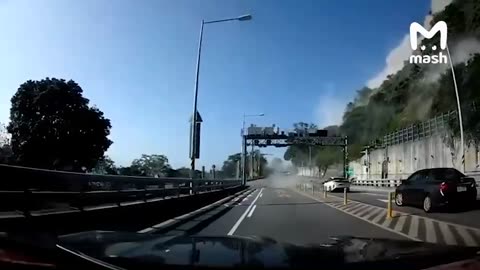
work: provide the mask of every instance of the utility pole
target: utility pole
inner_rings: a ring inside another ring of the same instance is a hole
[[[257,155],[257,176],[260,177],[261,175],[261,156],[259,152]]]
[[[345,136],[344,141],[344,171],[344,175],[343,173],[345,179],[349,178],[348,177],[347,171],[348,169],[348,140],[347,136]]]
[[[242,182],[244,186],[246,185],[247,181],[246,182],[247,178],[246,163],[246,158],[247,146],[246,136],[242,136],[242,138],[243,144],[242,142],[243,147],[242,152],[244,153],[242,156]]]
[[[240,160],[237,160],[236,163],[236,173],[235,175],[236,179],[240,179],[241,164]]]
[[[254,152],[254,145],[252,140],[251,147],[250,164],[250,178],[251,178],[255,177],[253,176],[254,172],[254,156],[253,158]]]
[[[465,163],[464,159],[465,159],[464,138],[464,134],[462,117],[462,113],[460,101],[458,88],[456,80],[456,77],[448,45],[447,44],[446,49],[448,56],[453,80],[455,92],[457,104],[458,115],[460,134],[460,150],[462,166],[461,165],[462,171],[462,173],[465,173]]]
[[[312,176],[312,172],[311,174],[312,168],[312,156],[311,145],[309,145],[309,172],[310,176]]]

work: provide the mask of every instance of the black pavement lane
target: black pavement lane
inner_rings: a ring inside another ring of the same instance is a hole
[[[243,214],[249,206],[257,196],[261,188],[257,188],[256,186],[252,186],[252,188],[256,189],[254,192],[250,193],[248,197],[237,202],[230,202],[220,207],[222,208],[226,208],[222,215],[220,216],[197,233],[197,235],[208,236],[218,236],[227,235],[228,233],[237,221]],[[202,219],[206,218],[204,214],[198,219]],[[212,213],[206,213],[207,216]]]
[[[398,207],[394,204],[394,210],[434,219],[477,228],[480,228],[480,203],[478,200],[475,209],[461,209],[453,211],[439,210],[439,212],[430,213],[426,213],[419,207],[403,206],[405,207]],[[368,204],[386,208],[387,193],[366,191],[365,192],[357,191],[352,191],[347,195],[350,199]],[[337,196],[343,198],[343,193],[332,193],[333,196]]]
[[[386,230],[332,208],[317,201],[300,194],[290,189],[278,188],[264,188],[263,195],[256,203],[257,206],[251,217],[244,219],[234,234],[246,236],[251,235],[269,237],[281,242],[287,242],[300,245],[325,243],[329,241],[329,237],[349,235],[359,237],[364,237],[398,239],[407,239],[402,236]]]
[[[249,183],[256,190],[248,199],[233,207],[195,234],[200,235],[208,235],[212,236],[227,235],[238,223],[233,235],[269,237],[277,241],[303,245],[308,244],[316,244],[328,242],[330,236],[341,236],[348,235],[360,237],[386,238],[408,240],[402,236],[386,230],[344,213],[298,193],[288,188],[272,187],[271,182],[266,180]],[[249,218],[249,213],[254,210]],[[250,211],[245,212],[250,207]],[[252,204],[256,198],[256,202]]]

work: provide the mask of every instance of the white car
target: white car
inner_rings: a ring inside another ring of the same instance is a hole
[[[350,183],[349,181],[344,179],[345,178],[338,178],[332,177],[331,179],[324,182],[323,185],[325,190],[330,192],[335,191],[343,191],[345,187],[346,188],[348,193],[350,187]]]

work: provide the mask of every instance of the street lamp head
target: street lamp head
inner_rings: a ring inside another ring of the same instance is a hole
[[[252,19],[252,15],[248,14],[247,15],[243,15],[238,17],[237,20],[242,21],[247,21]]]
[[[266,116],[264,115],[266,114],[263,113],[259,114],[259,116]]]

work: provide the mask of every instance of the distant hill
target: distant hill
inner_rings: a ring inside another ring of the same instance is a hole
[[[410,64],[406,62],[403,68],[395,74],[391,74],[378,88],[372,89],[365,87],[359,89],[353,101],[347,104],[341,125],[328,127],[329,135],[341,135],[348,136],[349,147],[348,152],[350,160],[359,158],[363,147],[371,142],[391,132],[425,120],[441,113],[456,110],[456,99],[450,65],[426,65]],[[464,131],[468,142],[478,143],[480,135],[480,0],[455,0],[442,11],[433,15],[430,25],[442,20],[446,22],[449,30],[448,37],[448,44],[452,55],[462,108]],[[295,145],[287,148],[283,159],[291,161],[294,166],[305,166],[311,163],[325,173],[337,164],[341,164],[343,159],[343,153],[334,147],[310,147],[303,145]],[[423,40],[421,44],[431,48],[431,44],[439,44],[439,34],[433,38]],[[458,135],[458,121],[453,120],[450,124],[453,137]],[[306,126],[313,125],[305,123],[296,123]],[[423,53],[432,53],[427,49]],[[416,54],[422,53],[417,50]]]
[[[359,157],[362,146],[383,135],[411,124],[425,120],[440,113],[456,109],[456,100],[452,76],[449,65],[422,65],[406,63],[401,71],[391,75],[376,89],[363,88],[357,92],[357,97],[347,105],[340,130],[343,135],[347,135],[351,144],[350,151],[350,157],[354,158]],[[480,107],[480,82],[480,0],[458,0],[453,2],[442,11],[433,15],[432,25],[441,20],[446,22],[449,30],[448,37],[448,44],[452,55],[462,106],[466,137],[471,142],[477,142],[480,137],[480,115],[477,111]],[[422,40],[422,44],[430,48],[432,43],[439,44],[439,34],[435,38]],[[452,121],[452,130],[455,135],[459,125]],[[428,49],[423,53],[432,53]]]

